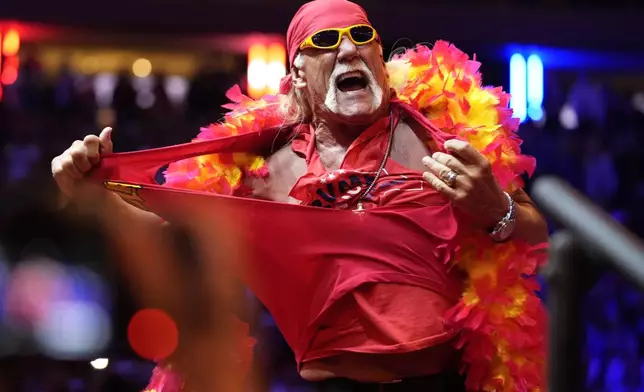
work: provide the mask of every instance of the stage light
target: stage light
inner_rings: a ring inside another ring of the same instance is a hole
[[[130,321],[127,330],[127,334],[128,340],[133,351],[143,358],[151,360],[158,360],[166,358],[172,354],[176,349],[178,345],[179,334],[176,323],[169,315],[162,311],[157,309],[144,309],[137,312]]]
[[[115,74],[107,72],[103,72],[96,75],[93,80],[93,88],[95,92],[96,102],[99,108],[109,108],[112,103],[113,94],[117,83],[117,77]]]
[[[514,117],[518,117],[521,122],[525,121],[527,114],[527,65],[524,56],[518,53],[514,53],[510,59],[510,88],[509,86],[511,97],[510,102],[510,106],[514,113]]]
[[[90,362],[90,364],[94,369],[98,370],[102,370],[106,369],[109,364],[109,359],[107,358],[98,358]]]
[[[4,35],[3,43],[2,48],[2,54],[8,57],[17,55],[19,51],[20,45],[20,36],[16,29],[9,29]]]
[[[152,70],[152,66],[151,62],[147,59],[143,58],[140,58],[133,62],[132,71],[135,76],[140,78],[144,78],[150,75]]]
[[[632,100],[632,102],[631,100],[634,109],[643,114],[644,114],[644,92],[638,92],[633,95]]]
[[[16,29],[10,29],[0,35],[0,84],[9,85],[15,83],[18,78],[19,72],[19,60],[18,55],[20,47],[20,35]]]
[[[259,98],[265,94],[277,94],[279,91],[280,80],[286,75],[286,50],[283,44],[279,43],[273,43],[268,46],[261,44],[255,44],[251,46],[248,52],[248,66],[247,71],[248,95],[253,98]]]
[[[103,351],[108,345],[111,339],[112,333],[109,314],[99,304],[88,301],[57,301],[51,303],[35,326],[34,335],[44,354],[53,358],[74,360]]]
[[[83,73],[88,75],[96,73],[99,68],[99,62],[97,58],[93,56],[88,56],[83,59],[81,63],[80,68]]]
[[[564,104],[559,114],[559,119],[560,123],[564,129],[570,130],[574,130],[578,128],[579,124],[579,119],[576,111],[573,106],[569,104]]]
[[[277,94],[279,91],[280,81],[286,74],[286,51],[284,45],[275,43],[269,46],[268,53],[268,61],[266,77],[267,79],[267,93],[272,94]]]
[[[17,81],[18,75],[18,67],[8,63],[10,62],[5,60],[5,66],[3,70],[0,78],[0,82],[5,85],[11,85]],[[8,60],[10,59],[5,59]]]
[[[175,75],[173,76],[169,76],[165,81],[164,88],[168,97],[168,99],[176,105],[180,105],[184,102],[189,90],[189,82],[186,77],[180,76]]]
[[[251,46],[248,52],[248,64],[247,73],[248,93],[251,98],[260,98],[264,93],[267,83],[266,75],[268,72],[268,55],[266,46],[261,44],[256,44]]]
[[[543,116],[543,112],[542,108],[544,96],[544,68],[541,59],[538,55],[533,54],[528,57],[527,62],[527,115],[531,120],[536,122],[541,120]]]

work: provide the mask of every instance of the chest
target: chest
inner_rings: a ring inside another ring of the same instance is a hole
[[[268,158],[267,162],[269,171],[271,175],[267,178],[258,179],[256,178],[250,179],[248,184],[253,188],[253,195],[258,198],[281,202],[298,204],[297,200],[289,196],[291,190],[301,177],[307,173],[307,164],[305,159],[293,151],[290,145],[287,145]],[[413,171],[425,171],[421,161],[423,157],[429,154],[426,144],[409,125],[401,121],[395,130],[389,159]],[[342,148],[332,148],[319,151],[320,159],[324,164],[327,170],[335,170],[340,168],[346,154],[346,150]],[[379,159],[384,159],[384,149]]]

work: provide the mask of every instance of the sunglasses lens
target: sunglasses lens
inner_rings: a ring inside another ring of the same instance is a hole
[[[337,43],[339,39],[339,32],[332,30],[326,30],[317,33],[312,36],[312,40],[313,44],[317,46],[322,48],[331,47]]]
[[[370,41],[374,37],[375,33],[374,29],[368,26],[358,26],[351,28],[350,33],[353,40],[358,43],[364,43]]]

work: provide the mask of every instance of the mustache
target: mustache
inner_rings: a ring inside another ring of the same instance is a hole
[[[363,60],[359,59],[351,63],[336,63],[331,75],[330,76],[330,84],[333,84],[337,78],[341,75],[348,72],[359,71],[363,73],[367,79],[369,83],[372,83],[375,79],[373,74],[366,64]]]

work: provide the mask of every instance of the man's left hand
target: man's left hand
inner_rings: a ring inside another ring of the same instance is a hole
[[[429,170],[423,173],[423,177],[438,191],[452,201],[455,206],[465,212],[477,221],[482,228],[491,229],[505,216],[509,209],[509,201],[498,184],[493,174],[488,160],[470,144],[464,141],[454,139],[446,142],[444,146],[449,153],[436,152],[431,156],[423,157],[423,163]]]

